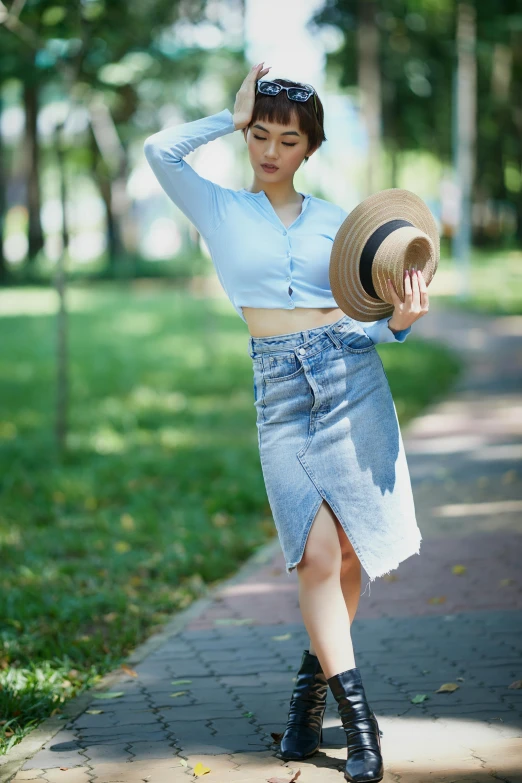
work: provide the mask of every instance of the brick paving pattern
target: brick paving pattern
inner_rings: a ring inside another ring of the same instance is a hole
[[[415,332],[426,339],[444,339],[464,355],[468,369],[450,397],[432,407],[403,430],[422,539],[421,556],[413,556],[364,592],[352,630],[356,658],[369,700],[381,723],[386,783],[483,783],[495,781],[522,783],[522,688],[508,687],[522,679],[521,479],[522,433],[522,317],[484,317],[444,310],[431,302],[429,317],[416,323]],[[38,752],[26,753],[19,770],[0,780],[14,783],[31,780],[99,783],[175,783],[193,778],[198,761],[210,770],[201,777],[211,783],[262,783],[273,777],[289,781],[300,769],[299,783],[342,781],[347,749],[334,698],[329,691],[321,751],[304,762],[282,762],[272,734],[283,733],[295,673],[308,638],[299,613],[296,573],[287,577],[278,543],[275,539],[244,577],[223,583],[208,603],[134,667],[139,677],[122,676],[113,690],[124,691],[124,696],[107,702],[88,696],[82,713],[67,722]],[[457,683],[455,691],[436,693],[443,683]],[[419,694],[427,698],[411,703]]]

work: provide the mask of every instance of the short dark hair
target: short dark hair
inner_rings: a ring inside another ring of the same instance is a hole
[[[294,111],[296,113],[299,130],[308,136],[308,151],[321,146],[322,142],[327,140],[324,131],[324,109],[317,93],[304,102],[295,101],[288,98],[286,90],[281,90],[276,96],[265,95],[256,91],[255,100],[251,121],[244,129],[245,136],[249,127],[259,120],[285,125],[292,124]],[[295,86],[304,86],[300,83],[280,78],[269,80],[287,87]],[[314,105],[314,96],[317,108],[317,112]],[[304,156],[307,162],[308,157]]]

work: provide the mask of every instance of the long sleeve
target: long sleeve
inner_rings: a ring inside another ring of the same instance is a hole
[[[375,344],[394,342],[404,342],[406,338],[411,331],[411,326],[398,331],[394,334],[388,326],[388,322],[392,316],[390,316],[374,321],[368,322],[357,321],[366,333]]]
[[[166,128],[146,138],[144,145],[144,154],[161,186],[169,197],[184,213],[204,237],[210,234],[220,225],[226,214],[228,190],[201,176],[188,164],[182,158],[203,144],[234,131],[235,127],[232,114],[228,108],[220,112],[194,121]]]

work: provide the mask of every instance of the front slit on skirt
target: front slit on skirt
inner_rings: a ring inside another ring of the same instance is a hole
[[[382,362],[373,342],[357,323],[345,315],[340,320],[326,327],[267,338],[250,338],[249,343],[254,375],[254,403],[256,408],[260,458],[267,495],[289,575],[302,558],[310,529],[323,500],[329,504],[350,541],[370,581],[391,571],[412,554],[419,554],[422,537],[417,524],[410,477],[396,410]]]

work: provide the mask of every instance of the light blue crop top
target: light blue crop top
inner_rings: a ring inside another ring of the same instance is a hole
[[[205,241],[223,289],[244,322],[243,306],[266,308],[332,308],[338,306],[332,294],[329,281],[329,266],[332,244],[338,229],[348,214],[343,208],[325,200],[305,193],[300,215],[287,229],[276,213],[264,191],[254,193],[245,189],[235,190],[221,186],[199,175],[183,158],[201,145],[235,130],[233,115],[228,108],[198,120],[166,128],[145,139],[144,153],[157,179],[168,196],[192,222]],[[411,326],[394,334],[388,326],[389,316],[369,323],[357,321],[374,343],[404,341],[411,330]]]

